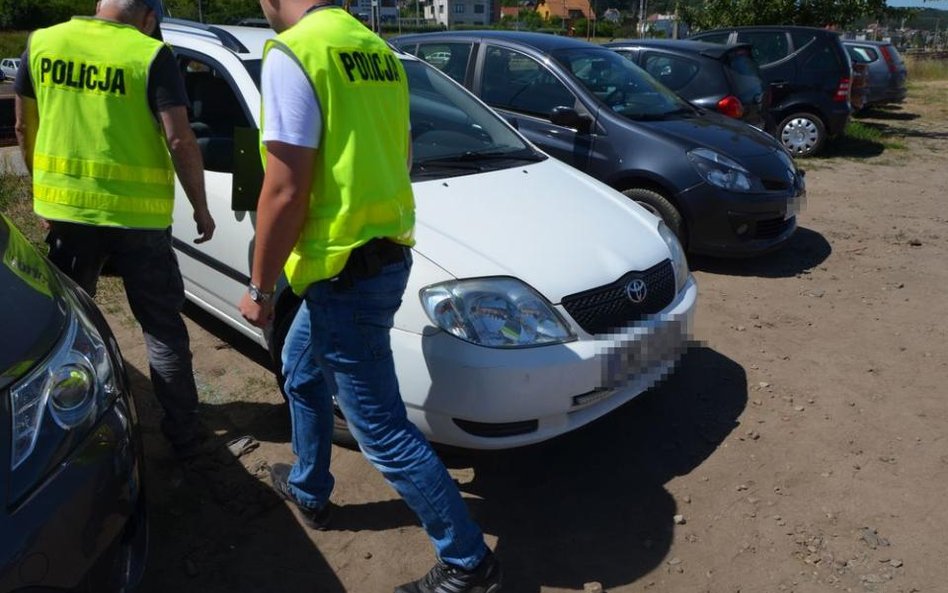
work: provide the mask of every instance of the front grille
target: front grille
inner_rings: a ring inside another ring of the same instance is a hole
[[[794,222],[794,218],[785,219],[783,217],[757,221],[755,232],[755,238],[762,239],[768,239],[776,237],[780,235],[791,227]]]
[[[764,187],[767,191],[783,191],[791,188],[790,181],[780,179],[768,178],[763,178],[762,183]]]
[[[562,305],[583,330],[591,334],[600,334],[626,326],[641,319],[647,315],[658,313],[669,305],[674,298],[676,292],[674,270],[670,260],[666,260],[646,270],[630,272],[611,284],[568,296],[562,299]],[[627,286],[636,279],[644,281],[646,288],[646,294],[642,303],[634,303],[627,294]]]

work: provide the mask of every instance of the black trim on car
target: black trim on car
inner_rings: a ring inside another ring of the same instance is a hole
[[[246,285],[250,283],[250,277],[193,247],[187,243],[173,237],[172,242],[174,248],[180,251],[185,255],[193,259],[219,273],[224,275],[241,284]]]

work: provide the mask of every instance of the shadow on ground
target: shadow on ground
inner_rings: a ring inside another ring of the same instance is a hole
[[[878,120],[907,121],[915,120],[921,117],[917,114],[905,111],[903,107],[899,105],[880,105],[866,108],[853,116],[856,120],[867,120],[865,119]]]
[[[235,428],[226,406],[202,406],[202,417],[215,434],[207,454],[188,462],[175,461],[158,427],[160,412],[147,377],[129,366],[145,447],[145,490],[149,511],[150,535],[148,561],[140,593],[197,592],[206,593],[314,591],[340,593],[345,590],[332,568],[311,541],[298,519],[264,481],[270,467],[262,460],[246,465],[225,444],[239,435],[260,433],[287,440],[289,433],[283,405],[244,404],[255,408],[255,423]]]
[[[793,236],[781,247],[776,251],[752,258],[736,259],[713,258],[704,256],[691,256],[688,261],[693,270],[723,275],[738,276],[753,276],[769,278],[784,278],[798,275],[816,267],[826,260],[832,252],[832,246],[819,232],[803,227],[799,227]]]
[[[442,454],[449,465],[473,465],[475,478],[461,487],[464,492],[479,497],[469,502],[476,519],[488,533],[498,536],[497,551],[505,565],[505,590],[520,593],[536,593],[548,587],[582,590],[584,581],[599,581],[607,589],[628,585],[663,564],[674,537],[674,515],[688,511],[680,508],[664,486],[672,478],[695,471],[736,427],[747,400],[747,381],[744,369],[734,361],[706,347],[693,348],[685,357],[678,371],[658,387],[607,416],[571,434],[540,445],[510,451]]]
[[[536,593],[547,587],[581,589],[585,581],[598,580],[607,588],[630,584],[663,564],[674,537],[674,515],[683,512],[664,486],[672,478],[695,471],[736,427],[747,400],[747,379],[742,366],[707,347],[695,347],[685,355],[677,372],[648,393],[590,425],[550,442],[518,450],[491,452],[438,450],[449,467],[473,468],[473,479],[461,485],[476,520],[497,539],[496,551],[505,565],[505,591]],[[345,591],[333,569],[311,541],[296,517],[266,485],[267,461],[238,461],[223,448],[191,464],[174,463],[157,427],[158,410],[147,378],[131,369],[146,440],[146,488],[151,514],[151,552],[142,593],[199,591],[203,593],[314,591],[334,593]],[[245,433],[265,441],[286,442],[290,435],[284,406],[250,401],[203,406],[202,416],[222,442]],[[333,529],[352,531],[382,531],[417,525],[417,519],[400,500],[340,506],[333,518]],[[209,325],[220,337],[229,330],[212,320]]]
[[[842,135],[827,142],[823,150],[813,158],[825,161],[832,159],[841,157],[846,158],[869,158],[881,155],[887,148],[884,143],[873,140],[855,137],[847,135]],[[861,122],[864,126],[877,127],[868,122]]]

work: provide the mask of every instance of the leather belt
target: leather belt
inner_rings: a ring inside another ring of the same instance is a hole
[[[375,238],[352,251],[342,272],[331,280],[337,289],[347,289],[352,287],[355,283],[378,275],[384,266],[405,261],[408,256],[409,248],[385,238]]]

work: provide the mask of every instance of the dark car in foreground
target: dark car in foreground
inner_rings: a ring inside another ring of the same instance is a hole
[[[796,212],[805,184],[790,155],[769,135],[742,122],[689,104],[637,66],[610,49],[572,38],[534,33],[502,31],[470,31],[408,35],[392,39],[395,46],[432,62],[504,116],[528,138],[546,152],[606,183],[661,217],[691,252],[718,255],[747,256],[770,250],[784,243],[796,229]]]
[[[863,64],[867,67],[869,79],[868,83],[869,89],[867,101],[868,105],[892,103],[901,103],[907,95],[907,69],[903,60],[897,49],[889,42],[858,40],[843,40],[844,44],[854,65]]]
[[[849,102],[852,79],[851,62],[838,33],[819,28],[792,26],[750,26],[715,30],[694,34],[690,39],[725,44],[750,44],[754,59],[759,63],[761,75],[770,87],[771,99],[770,113],[776,125],[775,136],[796,156],[806,157],[818,153],[828,138],[842,134],[850,117],[851,107]]]
[[[689,40],[634,39],[606,43],[605,47],[612,49],[637,64],[662,84],[693,104],[738,119],[762,129],[769,128],[767,121],[768,116],[769,96],[758,67],[751,54],[751,45],[730,46]]]
[[[0,215],[0,323],[4,338],[0,344],[0,487],[0,593],[37,593],[80,590],[100,593],[127,591],[137,583],[143,571],[147,540],[147,525],[142,482],[142,447],[128,381],[116,341],[98,310],[87,295],[44,259],[5,216]]]

